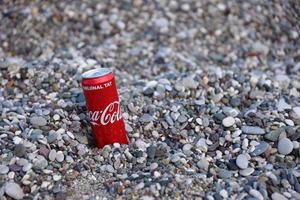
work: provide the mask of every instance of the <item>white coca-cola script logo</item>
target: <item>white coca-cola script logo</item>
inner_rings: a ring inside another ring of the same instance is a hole
[[[102,125],[106,125],[109,123],[114,123],[115,121],[119,121],[122,117],[120,111],[120,106],[118,101],[114,101],[108,105],[107,106],[104,110],[90,111],[89,110],[88,115],[90,119],[92,125],[97,125],[97,127],[100,123]]]

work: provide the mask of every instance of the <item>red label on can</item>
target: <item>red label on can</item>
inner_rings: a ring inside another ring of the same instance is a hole
[[[120,105],[117,91],[114,77],[110,69],[106,68],[101,68],[99,69],[91,70],[83,74],[82,85],[86,101],[86,105],[88,110],[88,117],[89,117],[96,146],[101,148],[105,145],[114,143],[127,144],[128,142],[127,138],[123,119],[120,110]]]

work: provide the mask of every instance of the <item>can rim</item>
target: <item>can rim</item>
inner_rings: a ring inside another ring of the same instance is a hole
[[[109,68],[98,68],[90,70],[89,70],[83,73],[81,77],[85,79],[89,78],[93,78],[100,77],[104,76],[112,72],[113,71]]]

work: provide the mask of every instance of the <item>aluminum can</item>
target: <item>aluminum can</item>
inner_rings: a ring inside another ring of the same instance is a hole
[[[86,102],[87,109],[90,122],[92,130],[94,140],[97,147],[101,148],[107,144],[119,143],[122,144],[127,144],[128,142],[123,119],[120,110],[120,106],[119,99],[114,76],[110,68],[99,68],[90,70],[82,74],[82,86]]]

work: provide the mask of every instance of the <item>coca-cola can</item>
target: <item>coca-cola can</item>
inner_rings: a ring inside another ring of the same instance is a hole
[[[98,68],[96,69],[90,70],[82,74],[82,86],[84,94],[86,100],[86,104],[88,112],[88,116],[90,121],[91,126],[94,140],[97,147],[101,148],[107,144],[119,143],[122,144],[127,144],[128,142],[123,119],[120,110],[120,106],[119,99],[114,76],[110,68]]]

